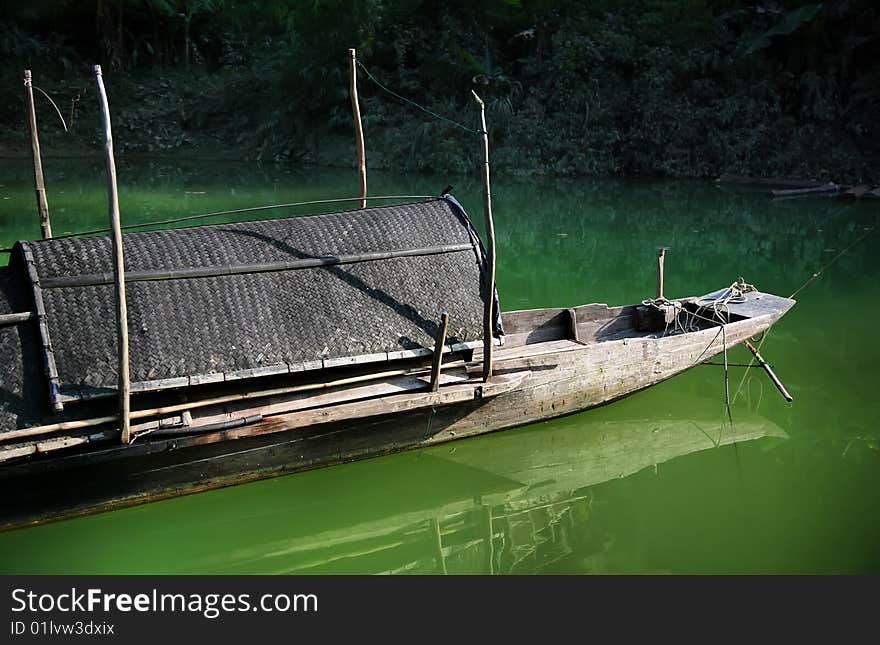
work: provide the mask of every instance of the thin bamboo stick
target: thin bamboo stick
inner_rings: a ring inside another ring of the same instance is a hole
[[[392,370],[333,380],[326,382],[297,385],[258,391],[240,392],[201,400],[155,408],[131,411],[130,419],[139,419],[170,414],[210,406],[308,391],[318,390],[394,376],[408,376],[426,373],[427,367]],[[37,426],[0,433],[0,441],[49,434],[54,432],[75,430],[117,422],[121,416],[117,414]],[[446,367],[459,367],[466,364],[464,360],[447,363]]]
[[[118,388],[120,412],[119,417],[121,428],[121,441],[126,444],[131,441],[130,422],[130,377],[129,354],[128,325],[123,247],[118,199],[118,194],[109,107],[100,65],[95,65],[94,70],[103,125],[105,162],[107,166],[109,214],[114,262],[114,273],[116,288],[116,304],[118,360],[117,364],[118,374]]]
[[[487,256],[486,297],[484,309],[484,355],[483,378],[487,383],[492,377],[493,345],[492,341],[494,329],[493,310],[495,287],[495,237],[491,198],[488,134],[485,113],[485,105],[481,98],[472,90],[473,95],[480,109],[483,147],[484,211],[487,240]]]
[[[367,190],[365,149],[363,129],[359,104],[357,85],[357,69],[356,49],[349,49],[350,59],[350,90],[353,114],[356,131],[356,139],[360,188],[361,204],[361,208],[366,208]]]
[[[760,354],[758,349],[747,339],[743,342],[753,354],[755,358],[771,380],[785,400],[789,403],[793,402],[793,398],[777,376],[771,367]]]
[[[15,313],[0,315],[0,326],[15,325],[35,319],[36,317],[35,312],[22,312],[18,313]]]
[[[34,171],[34,183],[41,229],[43,239],[51,238],[52,234],[41,160],[41,154],[37,128],[31,70],[24,70],[23,75],[28,113],[28,118],[30,131]]]
[[[430,385],[430,390],[434,392],[438,391],[441,368],[443,348],[445,346],[449,320],[449,315],[445,312],[441,314],[441,322],[437,337],[436,336],[432,362]]]

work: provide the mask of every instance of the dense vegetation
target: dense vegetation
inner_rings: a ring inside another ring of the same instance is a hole
[[[69,123],[71,134],[63,135],[48,101],[39,99],[41,131],[50,151],[66,151],[93,144],[97,120],[88,62],[104,64],[118,144],[123,151],[152,153],[172,151],[325,164],[353,163],[347,48],[357,46],[359,58],[383,84],[431,109],[474,128],[477,114],[469,93],[473,88],[487,100],[496,172],[545,175],[611,174],[705,177],[731,171],[759,175],[829,176],[839,181],[880,180],[880,9],[875,0],[840,0],[818,3],[789,0],[634,0],[630,2],[550,0],[288,0],[273,3],[237,0],[3,0],[0,28],[0,78],[7,89],[0,105],[1,141],[19,149],[25,140],[20,74],[25,66],[34,69],[36,84],[51,94]],[[370,167],[470,172],[477,148],[471,134],[428,116],[384,92],[361,73],[360,83]]]

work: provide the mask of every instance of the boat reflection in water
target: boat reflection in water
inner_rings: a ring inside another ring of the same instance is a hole
[[[591,525],[604,508],[592,489],[600,483],[623,478],[687,454],[768,437],[786,438],[784,430],[761,417],[739,418],[733,426],[682,418],[617,420],[586,424],[583,414],[447,446],[226,489],[222,511],[209,502],[192,508],[187,523],[211,525],[212,545],[188,563],[204,572],[317,573],[509,573],[571,570],[570,560],[577,559],[579,571],[603,571],[603,553],[611,548],[614,537]],[[236,505],[229,492],[244,494],[251,487],[266,487],[256,505]],[[245,539],[237,527],[234,539],[224,527],[248,525]],[[149,511],[162,503],[124,512]],[[215,518],[223,515],[226,520],[219,526]],[[189,500],[218,495],[213,492]],[[192,532],[193,525],[179,528]]]

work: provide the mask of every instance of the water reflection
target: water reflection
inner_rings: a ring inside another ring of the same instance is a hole
[[[229,523],[247,522],[252,543],[206,553],[194,563],[202,571],[285,573],[530,573],[554,571],[603,572],[615,567],[607,558],[621,559],[623,554],[611,554],[617,545],[614,532],[603,518],[608,503],[598,485],[620,479],[692,453],[768,437],[785,438],[779,426],[758,417],[741,419],[733,426],[681,418],[616,420],[592,424],[573,418],[544,424],[386,460],[345,466],[345,485],[336,487],[330,470],[317,487],[297,476],[273,482],[272,500],[291,500],[280,506],[260,504],[238,518],[226,517]],[[202,506],[204,514],[189,520],[196,527],[212,514]]]

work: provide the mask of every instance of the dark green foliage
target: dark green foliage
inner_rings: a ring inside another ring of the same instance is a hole
[[[348,90],[347,47],[356,47],[363,63],[388,87],[434,111],[475,128],[477,112],[469,93],[474,88],[487,102],[495,172],[537,175],[621,174],[707,177],[727,172],[761,175],[829,175],[841,182],[877,178],[880,124],[880,9],[871,0],[727,2],[712,0],[636,0],[627,3],[536,0],[295,0],[269,3],[228,0],[101,0],[51,3],[38,0],[27,5],[0,1],[8,21],[0,25],[3,84],[15,88],[21,67],[28,65],[68,103],[90,85],[86,60],[104,63],[121,144],[129,150],[156,152],[197,147],[260,158],[351,165],[352,131]],[[360,90],[370,166],[463,173],[473,171],[478,144],[467,134],[387,95],[361,75]],[[19,99],[9,94],[0,106],[4,124],[21,123]],[[92,133],[75,125],[73,136],[87,142]]]

